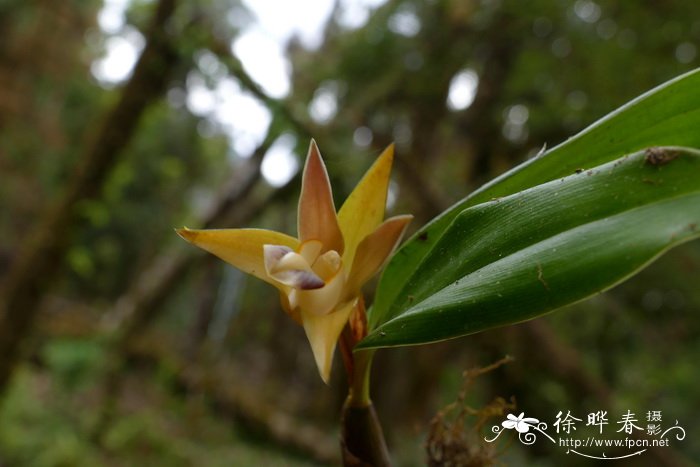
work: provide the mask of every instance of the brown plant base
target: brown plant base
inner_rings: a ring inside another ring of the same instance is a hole
[[[388,451],[381,426],[376,412],[371,402],[366,406],[360,407],[352,406],[348,400],[344,405],[341,418],[341,448],[343,464],[346,467],[357,467],[362,466],[385,467],[391,465]]]

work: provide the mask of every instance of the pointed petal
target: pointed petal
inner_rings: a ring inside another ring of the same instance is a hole
[[[298,208],[298,229],[299,239],[303,242],[310,240],[320,240],[323,245],[323,251],[335,250],[342,254],[343,248],[343,238],[338,223],[329,180],[325,166],[322,160],[316,143],[312,139],[302,177],[302,188]]]
[[[270,244],[284,246],[295,250],[299,244],[298,240],[290,236],[278,232],[261,229],[219,229],[193,230],[184,228],[175,230],[181,237],[191,243],[215,255],[243,271],[274,285],[279,285],[266,274],[264,262],[264,244]]]
[[[399,243],[409,223],[414,217],[410,215],[403,215],[389,218],[372,233],[364,238],[357,248],[357,250],[350,273],[345,292],[351,296],[358,294],[363,284],[379,271]]]
[[[326,315],[318,315],[301,310],[301,318],[308,339],[321,377],[327,385],[329,381],[334,351],[338,339],[356,303],[355,300],[346,304],[336,311]]]
[[[388,146],[369,169],[342,206],[338,214],[338,219],[345,243],[345,251],[343,258],[347,269],[353,262],[357,247],[362,240],[373,231],[383,221],[394,150],[394,144]]]

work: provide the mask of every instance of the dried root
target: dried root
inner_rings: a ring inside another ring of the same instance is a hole
[[[433,467],[479,467],[492,466],[497,463],[497,445],[484,442],[482,429],[491,418],[502,418],[506,411],[515,409],[516,405],[513,396],[509,402],[499,396],[485,406],[478,409],[472,408],[465,403],[466,397],[469,391],[478,377],[512,361],[512,357],[508,356],[486,367],[467,370],[463,373],[464,383],[456,401],[441,409],[431,421],[427,440],[425,445],[427,456],[427,465]]]

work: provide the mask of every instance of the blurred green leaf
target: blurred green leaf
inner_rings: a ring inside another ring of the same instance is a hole
[[[417,232],[394,256],[386,268],[380,280],[374,304],[369,315],[369,326],[371,330],[405,310],[410,297],[415,295],[409,286],[422,261],[430,254],[455,218],[465,209],[501,196],[505,196],[572,173],[576,170],[593,167],[647,147],[669,145],[700,147],[700,68],[672,80],[644,94],[598,121],[571,139],[493,180],[450,208]]]
[[[418,344],[461,336],[496,326],[519,322],[580,300],[613,286],[647,265],[668,248],[700,236],[700,151],[682,148],[653,148],[510,196],[467,208],[455,218],[406,284],[413,294],[400,304],[400,312],[378,326],[358,347],[376,347]]]

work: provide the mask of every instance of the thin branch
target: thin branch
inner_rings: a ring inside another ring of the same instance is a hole
[[[165,308],[164,303],[185,277],[194,264],[205,256],[198,250],[183,246],[174,251],[168,250],[155,259],[152,264],[136,277],[132,284],[117,302],[113,311],[105,317],[106,328],[115,331],[108,351],[109,357],[102,383],[103,406],[93,430],[92,437],[99,442],[114,416],[116,403],[121,386],[121,375],[124,369],[127,350],[133,341],[140,336]],[[243,182],[236,176],[210,212],[199,223],[206,228],[211,228],[223,226],[232,227],[249,223],[265,207],[281,199],[287,199],[291,187],[295,186],[297,181],[296,177],[289,181],[286,185],[242,206],[238,206],[239,201],[248,198],[250,193],[260,180],[260,165],[265,154],[274,140],[274,134],[268,134],[265,140],[255,151],[250,160],[247,178]]]
[[[232,52],[230,47],[219,38],[212,34],[208,43],[210,50],[227,66],[232,76],[236,78],[242,86],[245,89],[263,102],[273,113],[282,117],[298,136],[306,138],[311,138],[314,132],[310,125],[295,117],[285,101],[273,98],[264,91],[261,86],[256,83],[245,70],[242,63]]]
[[[160,0],[156,7],[155,14],[146,35],[146,46],[137,63],[132,77],[122,90],[119,101],[105,116],[92,138],[87,140],[77,169],[68,183],[63,194],[55,205],[51,206],[19,249],[20,253],[8,273],[0,289],[0,392],[4,390],[20,354],[20,348],[25,341],[36,317],[39,301],[56,275],[70,240],[69,232],[79,223],[74,213],[74,207],[77,202],[97,196],[102,185],[135,132],[141,116],[147,107],[165,91],[168,78],[177,61],[173,38],[165,32],[167,23],[174,13],[176,4],[175,0]]]
[[[132,281],[131,285],[117,301],[117,305],[104,319],[109,329],[118,330],[119,336],[116,341],[126,341],[136,335],[159,315],[163,303],[174,289],[186,275],[191,266],[203,256],[198,249],[188,248],[183,244],[174,250],[169,250],[160,255],[140,274]],[[283,187],[261,198],[239,206],[240,201],[248,198],[259,182],[261,174],[260,169],[262,159],[276,137],[270,133],[254,152],[244,170],[247,174],[242,181],[239,173],[233,177],[210,211],[204,215],[199,224],[202,228],[233,227],[247,223],[259,213],[261,209],[273,200],[286,196],[285,187],[291,185],[292,181]]]

